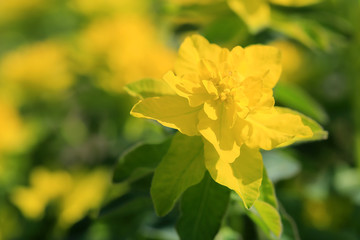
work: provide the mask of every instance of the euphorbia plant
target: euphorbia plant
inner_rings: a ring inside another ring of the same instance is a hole
[[[274,236],[281,236],[281,224],[273,188],[264,168],[260,149],[269,150],[299,141],[322,139],[327,135],[318,124],[299,113],[283,107],[276,107],[272,90],[281,75],[280,52],[274,47],[259,45],[254,45],[244,48],[238,46],[230,50],[211,44],[200,35],[194,35],[185,39],[179,50],[178,57],[173,70],[165,74],[163,81],[146,80],[126,86],[129,92],[142,98],[131,110],[131,114],[136,117],[153,119],[165,126],[179,130],[173,138],[169,147],[155,171],[151,187],[151,194],[156,211],[160,216],[167,215],[181,195],[186,191],[182,199],[182,213],[178,226],[178,232],[183,239],[211,239],[216,234],[229,199],[230,189],[235,191],[242,200],[246,209],[251,209],[254,219],[260,218]],[[194,223],[199,228],[208,226],[208,234],[189,233],[188,225],[194,227]],[[208,216],[198,219],[190,208],[205,208]],[[202,201],[195,197],[200,192],[206,193]]]

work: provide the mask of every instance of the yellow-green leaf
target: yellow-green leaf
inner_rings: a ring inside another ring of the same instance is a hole
[[[187,99],[177,96],[163,96],[161,97],[156,97],[148,98],[141,100],[135,105],[131,111],[131,115],[141,118],[145,118],[157,120],[159,122],[163,125],[168,127],[177,129],[184,134],[191,136],[198,135],[197,125],[198,117],[198,113],[201,107],[194,108],[189,106]]]
[[[301,119],[304,125],[310,127],[313,133],[313,136],[309,137],[296,137],[288,141],[283,143],[276,147],[282,147],[287,146],[294,143],[312,141],[322,140],[327,139],[328,135],[328,132],[323,129],[319,124],[310,118],[302,114],[288,108],[276,107],[277,111],[284,113],[291,113],[296,114],[301,117]]]
[[[302,7],[316,4],[321,2],[324,0],[269,0],[271,3],[284,6],[293,7]]]
[[[238,16],[242,18],[244,22],[248,25],[249,28],[252,33],[256,33],[269,25],[270,21],[270,8],[268,4],[265,0],[227,0],[230,7]]]
[[[175,95],[175,93],[164,81],[155,79],[143,79],[138,81],[137,81],[127,84],[124,88],[129,94],[135,97],[142,99],[150,97],[169,95]]]
[[[303,124],[300,116],[295,112],[288,112],[279,110],[279,108],[275,108],[267,111],[259,111],[254,113],[250,113],[246,119],[251,125],[250,136],[246,143],[250,148],[259,147],[266,150],[270,150],[276,147],[281,144],[292,140],[298,138],[309,138],[313,135],[311,129],[307,126]]]
[[[328,120],[328,115],[319,103],[314,100],[314,99],[298,86],[294,84],[279,82],[276,86],[274,90],[274,96],[277,102],[279,102],[283,105],[292,109],[297,110],[309,116],[322,123],[326,123]]]
[[[278,211],[275,207],[268,203],[260,200],[259,200],[254,203],[253,209],[252,207],[248,213],[249,217],[263,230],[268,237],[270,237],[274,236],[278,238],[279,238],[282,232],[282,228],[281,217]]]
[[[273,185],[267,174],[266,170],[264,167],[262,183],[260,190],[260,195],[259,199],[255,202],[253,206],[250,210],[246,212],[251,219],[264,231],[268,238],[272,238],[274,237],[279,238],[282,232],[282,225],[281,218],[280,214],[278,210],[278,205]]]

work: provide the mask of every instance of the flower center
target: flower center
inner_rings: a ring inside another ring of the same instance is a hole
[[[225,75],[219,77],[221,78],[216,80],[218,80],[218,83],[215,85],[217,89],[219,98],[222,101],[228,101],[232,99],[233,99],[234,95],[235,89],[240,86],[240,82],[239,79],[240,79],[237,75],[233,75],[233,73],[234,72],[230,71]]]
[[[228,88],[224,89],[221,93],[220,91],[220,99],[221,101],[225,101],[229,98],[227,97],[230,97],[231,90]]]

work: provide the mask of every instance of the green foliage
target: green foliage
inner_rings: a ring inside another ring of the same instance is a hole
[[[343,44],[344,38],[343,36],[330,29],[314,20],[308,18],[296,16],[297,15],[289,17],[289,16],[279,11],[273,11],[272,16],[273,17],[272,22],[271,28],[276,31],[292,38],[300,42],[306,46],[312,49],[319,49],[327,51],[330,51],[333,46],[334,45],[338,46]]]
[[[187,188],[200,182],[204,175],[205,171],[203,148],[203,144],[200,137],[190,137],[177,133],[174,137],[168,152],[164,157],[155,171],[151,187],[151,194],[157,214],[160,216],[166,215],[173,207],[176,201]]]
[[[263,174],[263,179],[262,184],[260,190],[260,196],[258,200],[254,204],[253,208],[246,212],[253,221],[258,224],[258,225],[264,232],[269,238],[279,238],[282,232],[282,226],[280,214],[278,211],[278,206],[273,185],[268,177],[265,168]]]
[[[308,93],[303,90],[298,86],[294,84],[279,82],[274,90],[274,96],[278,103],[284,104],[287,107],[297,110],[305,115],[307,115],[322,123],[326,123],[328,121],[328,117],[322,106],[314,100]]]
[[[181,199],[181,214],[177,226],[177,230],[181,239],[188,240],[196,240],[201,239],[206,240],[210,240],[214,238],[220,228],[224,216],[228,206],[230,193],[229,189],[220,185],[213,180],[207,172],[202,180],[199,184],[198,184],[189,188],[183,195]]]
[[[300,238],[296,224],[292,218],[288,215],[282,207],[280,207],[280,214],[283,227],[283,232],[280,239],[283,240],[300,240]]]
[[[278,212],[272,205],[266,202],[262,201],[259,201],[255,202],[254,207],[250,210],[248,214],[251,219],[263,230],[267,237],[271,239],[278,238],[279,238],[282,232],[282,226],[280,214]]]
[[[168,150],[171,141],[170,139],[158,144],[143,144],[136,147],[123,154],[118,163],[114,171],[113,182],[116,183],[121,182],[127,180],[135,180],[151,172],[153,172],[161,160]]]

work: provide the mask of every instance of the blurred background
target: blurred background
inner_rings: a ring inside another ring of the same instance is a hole
[[[178,239],[173,226],[176,221],[176,209],[166,218],[156,218],[149,198],[133,197],[133,188],[138,192],[148,192],[148,185],[140,182],[112,184],[113,171],[119,158],[125,150],[141,142],[158,144],[173,133],[154,122],[130,117],[129,112],[136,100],[122,89],[127,83],[146,78],[160,79],[167,70],[171,69],[179,44],[189,34],[200,33],[210,41],[229,48],[259,43],[273,45],[283,52],[283,74],[275,90],[276,103],[299,111],[318,121],[329,133],[329,140],[310,143],[264,153],[264,160],[282,206],[291,217],[301,239],[338,239],[360,240],[360,84],[360,2],[356,0],[133,0],[0,0],[0,240],[33,239]],[[244,229],[236,229],[236,220],[230,217],[216,239],[245,239]]]

